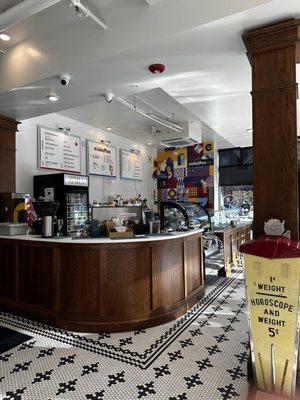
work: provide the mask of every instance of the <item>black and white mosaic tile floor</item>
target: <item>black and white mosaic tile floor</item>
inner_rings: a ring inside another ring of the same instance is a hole
[[[2,312],[0,314],[0,325],[31,337],[30,339],[0,355],[0,400],[48,400],[56,399],[85,400],[132,400],[137,399],[200,400],[224,400],[238,398],[246,400],[248,394],[247,371],[247,361],[249,353],[245,297],[242,275],[238,273],[231,279],[220,278],[210,287],[205,296],[193,309],[177,320],[161,326],[145,330],[114,334],[83,334],[59,330]]]

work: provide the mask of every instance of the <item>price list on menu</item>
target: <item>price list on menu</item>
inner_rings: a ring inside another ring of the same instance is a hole
[[[116,177],[117,169],[116,151],[115,147],[102,143],[95,142],[88,139],[87,144],[87,169],[89,174],[104,176],[112,177]]]
[[[58,170],[77,173],[81,173],[80,168],[81,163],[80,154],[80,138],[76,136],[67,135],[61,132],[41,127],[39,129],[39,139],[40,149],[39,168]]]
[[[142,180],[142,157],[140,153],[131,152],[131,151],[122,150],[120,151],[121,157],[121,178],[138,180]]]

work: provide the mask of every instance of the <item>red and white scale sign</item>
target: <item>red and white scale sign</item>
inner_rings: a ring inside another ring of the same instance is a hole
[[[63,171],[77,173],[81,173],[81,154],[80,137],[71,135],[67,135],[61,132],[39,126],[39,139],[40,147],[39,168]]]

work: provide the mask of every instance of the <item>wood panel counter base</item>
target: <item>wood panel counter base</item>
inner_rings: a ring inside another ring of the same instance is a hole
[[[10,311],[64,329],[85,332],[117,332],[144,328],[168,322],[181,316],[197,302],[203,293],[204,283],[204,271],[202,255],[202,233],[198,231],[170,240],[163,239],[154,241],[115,243],[109,241],[102,243],[71,243],[44,241],[0,238],[0,272],[2,278],[0,282],[0,305],[2,310]]]

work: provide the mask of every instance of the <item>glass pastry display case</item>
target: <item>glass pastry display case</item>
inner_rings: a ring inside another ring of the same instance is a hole
[[[167,201],[169,202],[162,202],[160,208],[161,230],[172,230],[174,231],[192,229],[200,229],[211,230],[211,220],[210,216],[208,212],[201,204],[189,202],[185,202],[181,201],[175,202]]]

